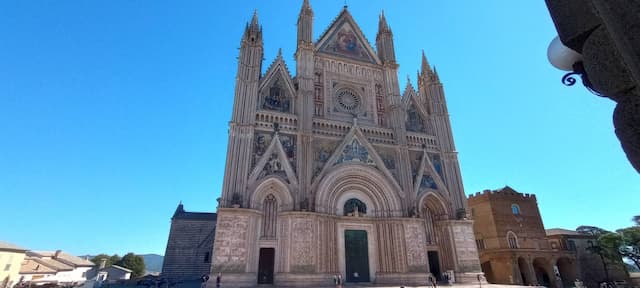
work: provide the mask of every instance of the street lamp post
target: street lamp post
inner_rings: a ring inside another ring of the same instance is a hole
[[[612,0],[545,0],[559,37],[551,43],[548,52],[549,61],[559,69],[573,71],[563,77],[563,83],[570,86],[576,83],[574,75],[580,75],[584,86],[594,94],[609,98],[617,103],[613,116],[613,123],[622,147],[634,168],[640,173],[640,36],[640,1]]]

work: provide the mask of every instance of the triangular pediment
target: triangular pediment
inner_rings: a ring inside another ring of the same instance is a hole
[[[270,176],[276,176],[284,180],[293,185],[298,185],[298,183],[294,168],[291,164],[289,158],[285,149],[282,145],[279,133],[275,133],[271,140],[271,142],[264,153],[257,162],[249,177],[249,183],[253,183],[258,180]]]
[[[440,176],[433,164],[427,152],[423,151],[421,163],[414,180],[414,190],[418,196],[419,195],[428,191],[437,191],[444,195],[449,195],[448,190],[443,180]]]
[[[259,100],[258,109],[270,110],[280,112],[289,113],[293,112],[294,103],[296,94],[290,72],[289,72],[280,52],[277,57],[267,70],[267,71],[260,81],[259,90]]]
[[[324,167],[314,180],[312,186],[317,185],[324,175],[334,166],[344,164],[367,165],[375,168],[382,172],[391,183],[396,187],[397,191],[403,191],[391,172],[385,165],[384,161],[366,138],[366,137],[356,124],[351,129],[342,142],[335,150],[326,163]],[[402,193],[399,194],[403,197]]]
[[[403,103],[406,108],[406,119],[405,126],[407,131],[425,133],[429,133],[430,129],[429,130],[428,114],[426,110],[419,100],[415,91],[412,87],[410,88],[408,87],[405,91],[403,95]]]
[[[323,34],[316,44],[316,51],[347,58],[377,64],[381,63],[375,52],[358,26],[346,8],[340,14]]]

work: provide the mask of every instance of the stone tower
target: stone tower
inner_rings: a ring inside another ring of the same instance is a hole
[[[410,83],[400,92],[392,31],[384,15],[380,15],[374,50],[345,6],[317,41],[313,41],[313,11],[308,0],[304,0],[297,20],[296,76],[292,77],[280,52],[262,75],[263,42],[262,31],[256,13],[247,25],[241,40],[232,120],[230,124],[227,160],[222,195],[219,203],[212,273],[222,272],[224,281],[239,286],[274,283],[278,285],[330,285],[335,274],[340,274],[348,282],[426,284],[427,272],[439,278],[448,270],[459,282],[474,281],[480,270],[471,221],[466,219],[466,203],[442,85],[437,74],[423,55],[417,90]]]

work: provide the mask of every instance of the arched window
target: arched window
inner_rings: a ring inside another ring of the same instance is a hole
[[[359,200],[354,198],[351,198],[345,202],[343,212],[344,210],[344,216],[345,216],[355,215],[357,210],[357,213],[361,215],[365,215],[367,209],[366,204]]]
[[[511,207],[512,213],[515,215],[520,215],[521,213],[520,214],[520,209],[519,205],[515,204],[512,204]]]
[[[518,241],[515,233],[511,231],[510,230],[507,234],[507,240],[509,248],[514,249],[515,249],[519,248],[518,243]]]
[[[277,221],[277,199],[272,195],[274,194],[269,194],[265,199],[263,203],[263,212],[262,235],[262,239],[273,239],[276,237],[277,225],[276,227]]]

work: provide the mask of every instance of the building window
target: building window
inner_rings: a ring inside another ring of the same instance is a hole
[[[574,241],[572,240],[567,240],[567,246],[568,250],[572,251],[576,251],[576,245]]]
[[[517,238],[514,232],[510,231],[507,234],[507,240],[509,248],[514,249],[515,249],[519,248]]]
[[[519,215],[521,214],[519,205],[515,204],[512,204],[511,207],[512,213],[515,215]]]
[[[4,270],[5,271],[9,271],[11,267],[11,264],[6,264]]]
[[[277,225],[276,227],[277,221],[277,215],[278,205],[277,200],[273,194],[269,194],[265,199],[263,203],[263,212],[262,239],[275,239],[276,237]]]
[[[211,258],[210,256],[210,252],[205,252],[204,257],[204,263],[210,263]]]
[[[485,248],[485,246],[484,239],[477,239],[476,242],[478,249],[479,250],[484,250]]]
[[[355,216],[356,214],[365,215],[366,213],[366,208],[367,210],[366,204],[359,200],[354,198],[353,198],[346,201],[343,208],[344,212],[344,216]]]

